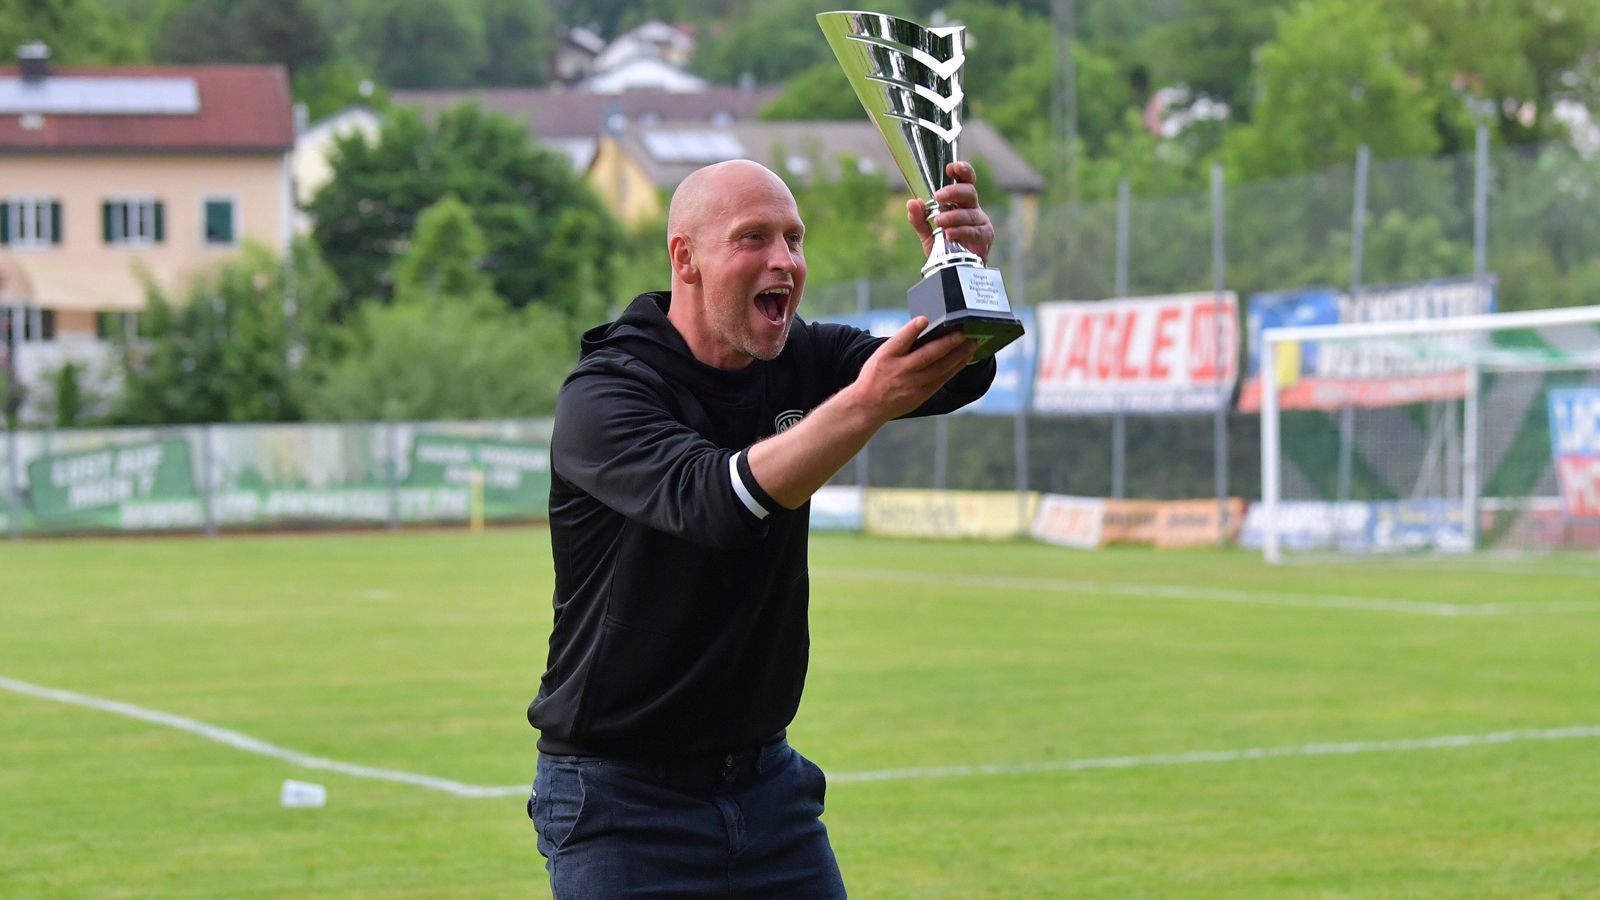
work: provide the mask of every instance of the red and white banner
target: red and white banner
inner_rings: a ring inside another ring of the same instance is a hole
[[[1227,402],[1238,371],[1238,312],[1235,294],[1228,292],[1221,295],[1196,294],[1089,302],[1061,302],[1041,304],[1037,311],[1041,344],[1034,386],[1033,410],[1040,413],[1097,414],[1121,412],[1170,413],[1210,411]]]

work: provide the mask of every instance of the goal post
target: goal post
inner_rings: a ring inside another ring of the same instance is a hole
[[[1355,552],[1600,548],[1600,509],[1587,505],[1600,494],[1600,305],[1559,309],[1384,321],[1264,328],[1260,338],[1261,485],[1260,536],[1265,560],[1280,563],[1288,552],[1310,549]],[[1303,361],[1317,358],[1317,370],[1345,376],[1300,383]]]

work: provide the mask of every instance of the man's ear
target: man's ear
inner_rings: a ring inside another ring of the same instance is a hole
[[[695,284],[701,279],[688,236],[682,233],[676,233],[669,238],[669,256],[674,274],[679,281],[686,284]]]

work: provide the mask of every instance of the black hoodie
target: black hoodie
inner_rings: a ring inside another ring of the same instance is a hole
[[[807,550],[809,505],[787,511],[765,494],[749,471],[746,449],[785,428],[853,381],[881,340],[850,326],[796,322],[779,357],[728,372],[700,363],[667,317],[668,293],[640,294],[617,321],[586,332],[579,362],[560,390],[552,441],[551,538],[555,569],[554,618],[546,673],[528,712],[543,751],[654,758],[749,749],[786,727],[798,709],[809,653]],[[983,395],[995,373],[993,359],[964,370],[913,415],[947,413]]]

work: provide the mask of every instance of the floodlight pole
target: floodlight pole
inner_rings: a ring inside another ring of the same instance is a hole
[[[1478,527],[1477,513],[1480,487],[1480,444],[1479,435],[1481,419],[1480,385],[1480,367],[1475,363],[1468,369],[1466,391],[1464,399],[1462,460],[1462,502],[1464,518],[1464,530],[1469,551],[1477,549]]]

